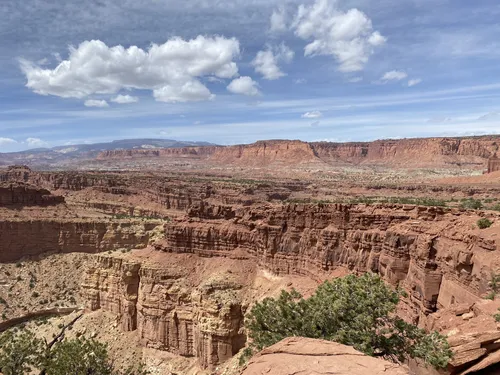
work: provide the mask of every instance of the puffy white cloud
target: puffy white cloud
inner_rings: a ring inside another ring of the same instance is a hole
[[[381,78],[382,83],[383,82],[394,81],[399,81],[404,79],[408,77],[408,75],[406,72],[402,71],[393,70],[393,71],[386,72]]]
[[[9,138],[0,137],[0,146],[3,146],[8,145],[15,144],[18,142],[13,139]]]
[[[308,112],[304,113],[301,117],[303,118],[312,119],[317,119],[322,117],[322,112],[318,111],[310,111],[312,112]]]
[[[212,100],[215,96],[215,95],[211,93],[209,89],[197,80],[192,80],[185,82],[182,86],[166,85],[153,91],[153,95],[157,101],[173,103],[182,102]]]
[[[364,13],[355,8],[349,10],[345,12],[336,7],[336,1],[326,0],[316,0],[315,4],[308,6],[300,4],[293,26],[296,35],[302,39],[311,41],[305,48],[305,56],[328,55],[333,56],[339,64],[338,69],[342,72],[350,72],[361,71],[376,47],[380,47],[386,42],[386,38],[377,31],[373,31],[372,21]]]
[[[408,87],[410,87],[420,84],[422,81],[422,79],[418,78],[416,79],[410,79],[408,82]]]
[[[285,9],[282,6],[280,9],[274,10],[271,16],[270,23],[270,32],[273,33],[278,33],[283,32],[287,30],[287,17]]]
[[[292,50],[283,43],[276,47],[272,47],[268,46],[266,50],[259,51],[252,63],[255,69],[255,71],[263,75],[264,79],[271,80],[276,80],[286,75],[286,73],[282,72],[278,64],[280,62],[290,63],[293,59],[295,54]]]
[[[376,31],[372,33],[368,39],[368,43],[373,46],[382,46],[387,40],[387,38],[381,35],[380,32]]]
[[[84,105],[87,107],[91,107],[104,108],[109,107],[108,103],[104,100],[99,100],[89,99],[84,102]]]
[[[48,143],[38,138],[28,137],[25,141],[26,144],[31,147],[47,147],[48,145]]]
[[[250,96],[256,96],[261,94],[258,88],[258,84],[252,78],[247,76],[244,76],[239,78],[235,79],[227,86],[227,90],[235,94],[240,94]]]
[[[68,59],[60,62],[55,69],[46,69],[28,60],[21,60],[21,68],[27,79],[27,87],[42,95],[53,95],[63,97],[85,98],[94,94],[116,94],[123,89],[140,89],[153,91],[153,95],[158,101],[173,102],[180,102],[206,100],[213,97],[209,90],[198,80],[202,77],[214,76],[220,78],[232,78],[238,74],[237,64],[233,60],[240,55],[239,41],[233,38],[199,36],[188,41],[175,37],[162,44],[152,44],[147,51],[135,46],[125,48],[121,45],[109,47],[100,40],[85,41],[76,48],[71,47]]]
[[[134,96],[126,95],[119,95],[112,99],[111,100],[112,102],[120,104],[124,104],[135,103],[139,101],[139,98]]]

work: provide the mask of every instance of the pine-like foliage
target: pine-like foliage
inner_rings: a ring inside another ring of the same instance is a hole
[[[149,375],[142,365],[122,371],[114,369],[113,364],[108,355],[107,346],[95,340],[82,337],[70,340],[66,339],[57,342],[52,346],[39,339],[30,331],[26,329],[8,331],[0,335],[0,372],[6,375],[23,375],[32,373],[38,369],[37,373],[48,375]]]
[[[369,273],[359,276],[351,275],[323,283],[309,299],[305,299],[296,291],[289,292],[283,291],[277,299],[267,298],[255,305],[247,317],[246,325],[251,341],[250,350],[245,351],[247,356],[254,350],[260,350],[276,343],[287,337],[297,336],[324,339],[352,346],[362,352],[372,356],[381,356],[397,361],[403,361],[407,358],[419,358],[437,368],[445,367],[451,358],[452,353],[445,338],[436,332],[429,334],[415,326],[407,323],[394,315],[401,293],[390,289],[379,276]]]

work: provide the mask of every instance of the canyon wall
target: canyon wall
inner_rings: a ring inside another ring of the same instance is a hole
[[[474,224],[478,217],[474,213],[440,208],[397,205],[374,206],[333,204],[327,205],[293,205],[269,206],[235,209],[229,214],[226,208],[217,209],[205,206],[193,207],[189,212],[189,220],[175,221],[165,225],[165,238],[155,243],[156,249],[168,252],[193,253],[203,257],[226,256],[235,251],[243,251],[254,256],[258,265],[279,275],[292,274],[307,275],[320,281],[338,267],[345,267],[352,271],[361,272],[371,271],[381,274],[387,282],[404,287],[410,294],[408,301],[408,317],[417,323],[420,316],[433,312],[439,307],[447,307],[454,303],[468,302],[479,299],[488,289],[488,282],[500,264],[499,240],[492,234],[497,232],[499,223],[486,231],[479,231]]]
[[[155,250],[139,258],[120,259],[100,255],[96,264],[89,269],[83,287],[89,310],[105,309],[118,315],[124,331],[137,330],[143,345],[185,356],[195,356],[203,368],[212,368],[229,358],[244,346],[243,317],[247,302],[245,285],[252,284],[254,276],[241,270],[233,272],[246,279],[241,283],[232,282],[230,271],[213,278],[190,266],[195,262],[198,267],[212,258],[217,266],[232,258],[239,262],[249,262],[255,267],[270,271],[278,276],[295,275],[306,276],[319,282],[331,277],[340,268],[355,272],[376,272],[392,285],[402,287],[408,294],[400,306],[399,315],[422,326],[427,325],[427,316],[439,309],[462,304],[474,305],[490,290],[491,275],[500,269],[499,237],[500,214],[491,214],[494,225],[486,230],[479,230],[474,224],[479,217],[477,212],[410,205],[374,205],[312,204],[266,205],[247,207],[215,206],[204,203],[191,205],[186,216],[164,224],[164,233],[151,242]],[[152,264],[150,259],[162,255],[164,259]],[[192,281],[195,274],[199,281]]]
[[[379,140],[371,142],[360,143],[311,143],[319,158],[329,163],[339,160],[368,164],[384,164],[390,166],[425,167],[430,166],[438,167],[453,166],[483,167],[486,160],[496,152],[500,140],[500,136],[486,136],[482,137],[458,138],[424,138],[389,140]]]
[[[61,203],[64,203],[64,197],[52,195],[50,191],[25,184],[13,183],[7,184],[0,185],[0,206],[22,206],[37,205],[35,206],[53,205]]]
[[[493,157],[491,157],[488,161],[488,166],[487,173],[491,173],[495,172],[500,171],[500,158],[497,157],[496,152]]]
[[[135,261],[99,255],[95,265],[88,270],[83,287],[88,302],[87,309],[91,311],[101,309],[115,313],[120,318],[121,326],[124,331],[137,330],[143,346],[167,351],[183,356],[196,357],[202,368],[211,368],[229,359],[244,347],[246,339],[242,331],[244,311],[242,305],[241,286],[231,281],[226,274],[208,278],[198,285],[191,283],[189,273],[185,270],[173,268],[166,264],[153,266]]]
[[[101,153],[98,158],[100,160],[139,157],[179,157],[204,160],[205,163],[217,165],[231,165],[255,167],[266,167],[270,165],[285,165],[290,166],[316,164],[334,165],[355,164],[380,165],[389,167],[428,168],[463,167],[477,169],[482,169],[486,166],[488,159],[498,150],[500,142],[500,136],[483,136],[479,137],[445,138],[425,138],[386,140],[380,140],[369,142],[336,143],[324,142],[316,142],[310,143],[299,141],[278,140],[260,141],[248,145],[192,147],[177,149],[125,150],[108,151]]]
[[[153,238],[163,230],[159,222],[129,221],[91,221],[83,219],[66,220],[50,219],[5,219],[0,222],[0,262],[13,262],[25,257],[42,255],[48,253],[62,253],[79,252],[94,253],[120,249],[129,249],[146,247]]]

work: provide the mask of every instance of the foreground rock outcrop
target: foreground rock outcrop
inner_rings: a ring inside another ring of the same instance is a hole
[[[293,337],[284,340],[260,352],[252,358],[242,371],[240,375],[259,375],[270,374],[277,375],[310,374],[325,375],[329,374],[344,375],[408,375],[409,373],[406,368],[384,360],[370,357],[348,346],[328,341]]]

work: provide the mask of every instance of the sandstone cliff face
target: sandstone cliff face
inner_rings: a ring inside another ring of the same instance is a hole
[[[183,356],[195,356],[202,368],[210,368],[229,359],[245,345],[245,337],[242,332],[243,318],[243,309],[241,299],[241,286],[228,280],[227,275],[210,277],[198,285],[193,284],[185,270],[166,265],[159,267],[107,256],[99,256],[95,266],[88,270],[83,288],[88,301],[87,308],[92,311],[101,309],[115,313],[120,319],[122,329],[126,331],[138,330],[139,336],[144,346],[167,351]]]
[[[460,304],[476,304],[489,289],[491,274],[500,268],[499,246],[500,216],[491,217],[496,223],[487,230],[473,229],[478,217],[473,213],[450,209],[404,205],[371,205],[314,204],[267,205],[238,208],[211,205],[206,203],[192,205],[187,216],[164,224],[164,234],[152,243],[156,250],[143,258],[118,259],[100,255],[97,264],[89,270],[84,287],[90,310],[103,309],[119,315],[123,330],[137,330],[143,345],[185,356],[195,356],[203,368],[210,368],[228,359],[245,345],[243,325],[245,291],[243,285],[251,282],[251,274],[239,273],[248,279],[242,283],[232,282],[229,272],[212,277],[198,268],[208,259],[214,259],[215,264],[231,259],[246,259],[259,268],[269,270],[278,275],[305,275],[319,282],[330,277],[339,267],[355,272],[377,272],[390,284],[404,288],[408,293],[399,310],[400,315],[422,326],[429,325],[428,315],[439,309],[445,309]],[[148,262],[155,254],[164,256],[161,262],[152,264]]]
[[[487,173],[491,173],[495,172],[500,171],[500,158],[497,157],[496,152],[495,155],[488,160],[488,166]]]
[[[69,220],[44,219],[38,220],[24,220],[8,219],[0,222],[0,262],[12,262],[28,256],[36,256],[48,253],[60,253],[78,252],[95,253],[124,248],[128,249],[145,247],[162,229],[160,223],[136,221],[111,222],[107,221]]]
[[[242,145],[223,147],[218,147],[208,161],[219,164],[233,164],[246,166],[263,167],[280,164],[289,165],[297,165],[313,163],[321,163],[310,144],[299,141],[261,141],[248,145]]]
[[[0,185],[0,206],[11,206],[15,205],[19,206],[34,205],[52,205],[62,203],[64,203],[64,197],[52,195],[50,191],[32,186],[18,183],[12,184],[6,184]]]
[[[338,205],[301,205],[267,206],[255,208],[234,210],[232,220],[220,220],[220,215],[229,216],[226,210],[210,210],[205,206],[190,210],[191,220],[174,222],[165,225],[165,239],[154,244],[158,250],[182,253],[192,253],[202,256],[225,256],[237,250],[253,255],[260,266],[279,274],[307,275],[320,281],[339,266],[358,272],[370,271],[380,273],[390,284],[403,286],[410,294],[407,314],[416,322],[423,316],[434,311],[439,307],[447,307],[454,303],[473,302],[488,290],[488,282],[492,273],[498,266],[499,244],[491,234],[499,231],[498,223],[487,232],[472,229],[474,218],[467,219],[471,214],[462,215],[459,211],[400,205],[384,206]],[[195,217],[205,217],[201,221]]]
[[[232,165],[254,167],[267,167],[273,165],[297,166],[304,165],[342,165],[350,163],[394,167],[417,168],[427,167],[438,168],[461,167],[480,169],[484,168],[488,159],[497,151],[500,140],[500,136],[485,136],[481,137],[457,138],[425,138],[390,140],[379,140],[371,142],[338,143],[320,142],[310,143],[299,141],[278,140],[262,141],[246,145],[224,146],[190,147],[180,149],[126,150],[104,152],[99,155],[99,160],[141,157],[150,157],[179,158],[204,160],[207,164],[224,165]]]
[[[316,143],[312,144],[319,158],[329,163],[339,160],[367,164],[380,164],[390,166],[421,167],[442,167],[457,166],[480,167],[484,166],[487,159],[495,153],[500,137],[494,136],[459,138],[437,138],[386,140],[362,143]]]

